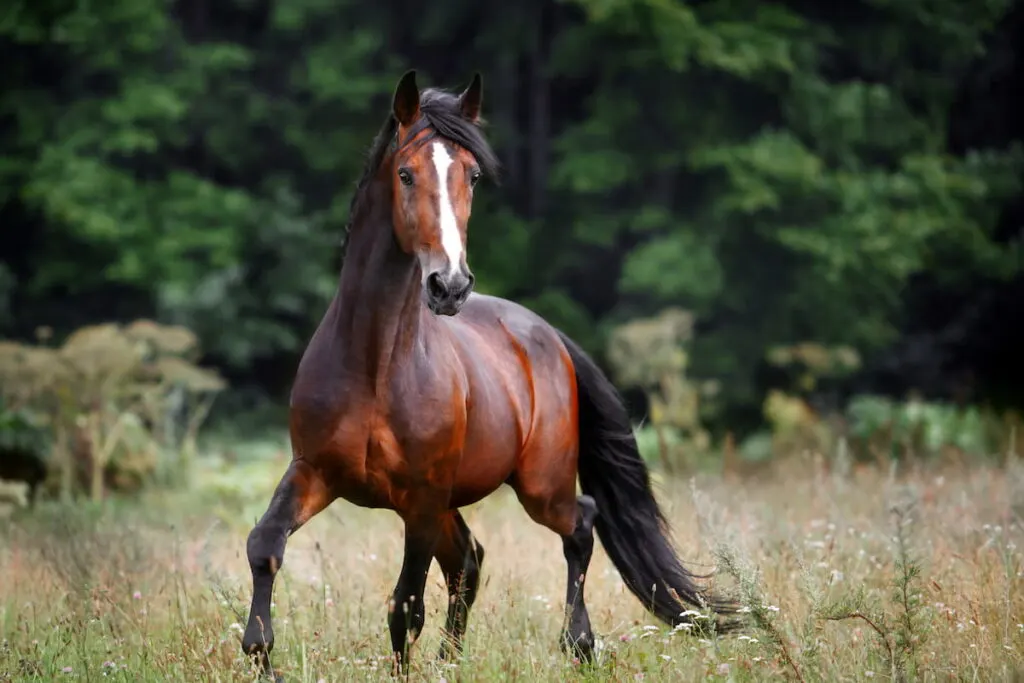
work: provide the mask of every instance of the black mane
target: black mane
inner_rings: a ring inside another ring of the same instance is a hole
[[[474,156],[482,172],[494,179],[498,177],[500,166],[497,156],[482,133],[480,123],[474,123],[465,118],[460,111],[458,96],[444,90],[429,88],[422,91],[420,97],[420,120],[413,126],[412,135],[430,127],[434,134],[464,148]],[[397,139],[398,122],[391,111],[371,144],[365,167],[351,200],[349,215],[342,239],[342,260],[351,228],[359,213],[366,190],[375,177],[388,153],[399,143]]]

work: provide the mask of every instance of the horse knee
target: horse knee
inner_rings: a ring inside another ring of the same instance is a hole
[[[263,575],[275,576],[283,564],[285,537],[277,530],[262,524],[257,524],[251,531],[247,540],[247,555],[251,571],[254,576]]]

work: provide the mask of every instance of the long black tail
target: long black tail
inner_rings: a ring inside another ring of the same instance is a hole
[[[683,623],[706,626],[684,614],[688,609],[709,607],[720,616],[736,613],[738,605],[729,601],[713,598],[695,580],[706,577],[695,575],[683,567],[668,537],[669,525],[657,503],[651,488],[649,473],[640,455],[626,408],[615,387],[591,358],[572,339],[559,332],[574,364],[578,390],[580,454],[579,475],[582,492],[594,498],[598,510],[595,525],[599,539],[629,589],[656,617],[673,626]],[[737,620],[720,618],[715,626],[718,632],[730,630],[738,625]]]

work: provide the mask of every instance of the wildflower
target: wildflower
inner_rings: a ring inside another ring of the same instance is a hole
[[[132,597],[135,600],[139,600],[143,597],[140,591],[137,590],[133,592]]]
[[[660,657],[665,661],[671,661],[671,656],[665,654],[661,654]]]
[[[730,669],[730,665],[727,663],[720,663],[717,668],[717,673],[720,675],[727,675]]]
[[[68,674],[73,673],[73,668],[69,666],[67,666],[62,669],[62,672]]]

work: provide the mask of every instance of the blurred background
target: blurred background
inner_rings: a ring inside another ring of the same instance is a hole
[[[519,2],[368,0],[7,0],[0,11],[0,465],[0,478],[30,482],[38,495],[96,497],[188,480],[204,457],[235,475],[264,438],[277,458],[286,450],[287,396],[299,358],[337,286],[341,238],[351,194],[400,73],[416,67],[421,85],[463,89],[476,69],[482,72],[488,133],[504,165],[502,181],[481,186],[470,227],[469,252],[479,291],[519,300],[571,334],[599,359],[629,400],[645,456],[658,470],[744,472],[789,456],[842,467],[923,460],[997,461],[1020,449],[1024,400],[1024,109],[1024,2],[1005,0],[875,0],[837,4],[808,1],[526,0]]]

